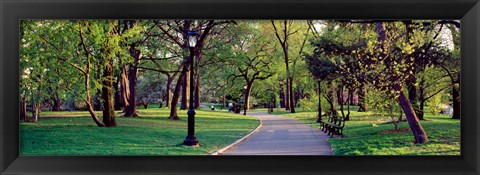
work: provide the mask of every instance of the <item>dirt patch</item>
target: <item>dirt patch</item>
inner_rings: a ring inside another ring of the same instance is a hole
[[[410,132],[410,129],[408,128],[405,128],[397,130],[393,129],[387,130],[383,130],[378,133],[382,134],[397,133],[401,133]]]

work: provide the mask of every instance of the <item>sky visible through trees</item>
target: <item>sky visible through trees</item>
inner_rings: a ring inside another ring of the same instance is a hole
[[[301,111],[317,111],[317,118],[327,115],[338,115],[348,120],[352,119],[351,110],[355,109],[359,112],[370,112],[391,118],[396,131],[399,122],[406,121],[414,143],[421,144],[429,141],[429,134],[422,126],[421,121],[429,121],[427,114],[448,114],[451,120],[460,119],[460,22],[456,20],[21,20],[20,25],[20,121],[25,122],[39,122],[44,111],[88,111],[92,123],[99,127],[124,127],[115,120],[120,117],[134,118],[143,116],[139,109],[153,106],[169,110],[168,120],[187,120],[177,111],[188,109],[191,99],[195,109],[216,104],[218,109],[228,109],[230,103],[243,109],[274,108],[294,113]],[[197,43],[193,50],[194,59],[191,63],[187,34],[190,30],[198,32]],[[193,88],[193,99],[190,98],[190,88]],[[190,70],[195,75],[190,78]]]

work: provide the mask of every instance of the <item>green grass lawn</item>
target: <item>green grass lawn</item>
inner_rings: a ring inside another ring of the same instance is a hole
[[[425,116],[426,121],[420,121],[430,140],[426,143],[422,144],[413,144],[413,136],[411,131],[396,133],[381,133],[382,131],[395,129],[393,123],[387,123],[392,120],[387,117],[378,116],[368,112],[356,112],[358,108],[354,107],[351,113],[351,120],[346,122],[344,130],[346,138],[332,138],[328,140],[331,145],[335,155],[460,155],[460,120],[451,119],[451,115],[433,115],[427,112]],[[303,122],[315,128],[319,128],[319,124],[316,121],[316,112],[312,111],[303,111],[297,108],[297,113],[291,113],[283,109],[276,109],[273,114],[283,115]],[[408,122],[401,122],[399,129],[408,129]],[[266,111],[266,109],[257,109],[253,111]]]
[[[169,109],[150,108],[148,109],[140,109],[139,118],[129,118],[121,117],[118,113],[116,118],[118,127],[114,128],[97,127],[87,112],[45,112],[41,113],[42,116],[37,123],[21,123],[20,128],[20,154],[23,155],[203,155],[208,154],[232,143],[250,132],[259,125],[259,121],[254,117],[228,113],[224,112],[213,112],[205,110],[196,110],[196,136],[200,143],[199,147],[182,146],[183,141],[187,134],[187,118],[186,111],[177,111],[182,120],[176,121],[167,119],[169,113]],[[75,114],[75,116],[66,117],[71,114]]]

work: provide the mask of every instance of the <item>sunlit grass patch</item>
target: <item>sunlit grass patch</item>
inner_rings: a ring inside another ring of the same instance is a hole
[[[390,123],[391,119],[387,117],[377,115],[370,112],[359,112],[352,110],[350,115],[350,121],[346,122],[344,130],[345,138],[332,138],[328,140],[333,150],[335,155],[460,155],[460,120],[451,119],[451,115],[433,115],[427,112],[425,115],[426,120],[421,123],[429,138],[429,141],[423,144],[414,144],[411,131],[394,133],[396,132],[385,133],[384,131],[394,129],[394,125]],[[291,113],[282,109],[275,109],[274,114],[286,116],[303,122],[315,128],[320,128],[316,122],[318,114],[314,111],[303,111],[299,110],[295,113]],[[401,122],[398,128],[410,130],[407,122]]]
[[[139,117],[129,118],[118,116],[116,118],[118,127],[114,128],[97,127],[88,115],[77,117],[50,117],[40,118],[37,123],[21,123],[20,130],[20,151],[21,155],[204,155],[212,152],[232,143],[250,132],[259,125],[259,121],[254,117],[222,112],[197,111],[196,120],[196,136],[202,146],[194,147],[183,146],[182,144],[187,134],[187,116],[186,111],[177,111],[181,120],[176,121],[168,119],[169,109],[149,108],[151,109],[139,109]],[[68,114],[68,112],[49,112],[54,115]]]

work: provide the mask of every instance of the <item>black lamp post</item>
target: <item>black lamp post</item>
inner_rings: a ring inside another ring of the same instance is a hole
[[[247,93],[246,89],[247,91],[247,85],[246,85],[242,88],[244,88],[244,111],[243,115],[246,115],[247,103],[247,98],[246,100]]]
[[[193,80],[194,72],[193,68],[194,60],[194,49],[196,45],[197,41],[197,33],[194,31],[189,31],[188,34],[188,40],[190,55],[190,90],[189,99],[190,97],[189,104],[189,108],[187,113],[188,115],[188,134],[184,141],[184,145],[191,146],[197,146],[200,144],[199,143],[195,136],[195,113],[193,105],[193,87],[194,83]]]

